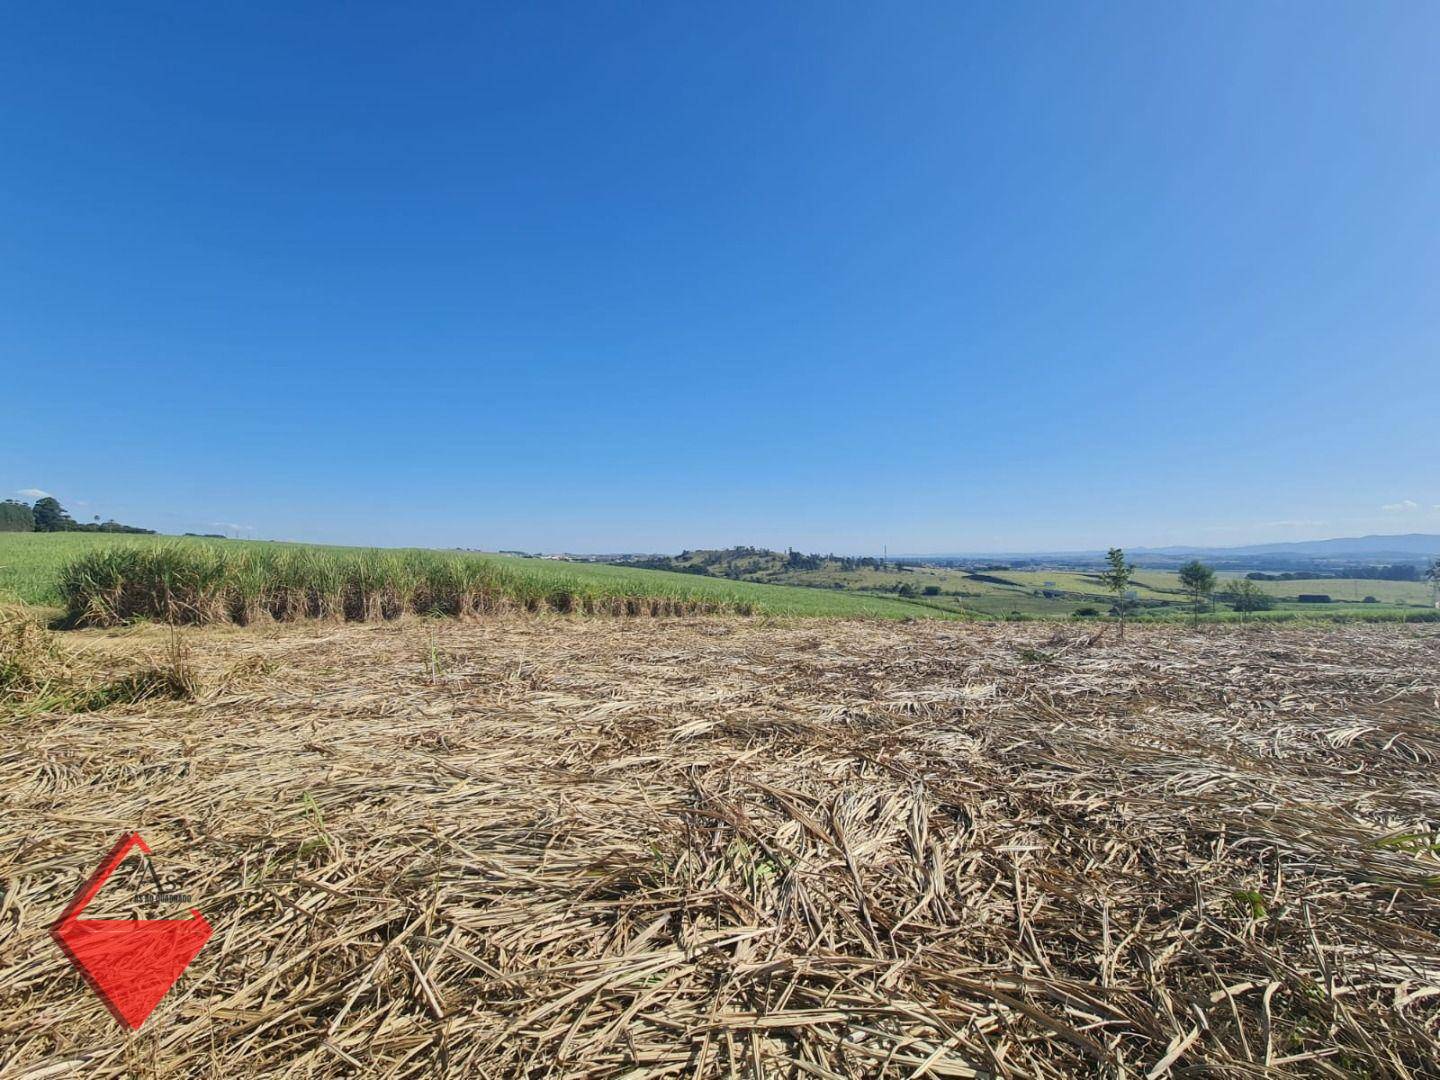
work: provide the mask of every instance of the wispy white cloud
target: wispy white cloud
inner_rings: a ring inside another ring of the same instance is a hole
[[[1411,499],[1405,499],[1397,502],[1385,504],[1381,507],[1382,511],[1389,513],[1406,513],[1415,511],[1419,509],[1419,504],[1415,501]]]
[[[1327,523],[1323,521],[1305,520],[1281,520],[1262,523],[1261,527],[1276,528],[1317,528],[1325,526]]]
[[[209,523],[210,527],[219,529],[229,532],[254,532],[254,526],[230,522],[222,522],[216,521]]]
[[[37,488],[25,488],[16,490],[15,494],[24,498],[31,499],[37,499],[51,497],[51,493]]]

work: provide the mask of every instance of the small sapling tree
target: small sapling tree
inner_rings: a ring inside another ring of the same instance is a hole
[[[1273,600],[1256,582],[1246,579],[1238,579],[1228,583],[1226,591],[1233,609],[1242,614],[1242,621],[1245,621],[1249,612],[1267,610],[1273,608]]]
[[[1182,586],[1190,595],[1194,606],[1195,624],[1198,625],[1198,617],[1203,603],[1213,592],[1215,585],[1215,575],[1213,571],[1198,560],[1192,560],[1179,569],[1179,579]]]
[[[1107,551],[1107,569],[1101,573],[1100,578],[1104,587],[1116,597],[1114,608],[1119,617],[1119,635],[1123,640],[1124,632],[1124,616],[1128,601],[1124,594],[1128,589],[1135,569],[1133,565],[1127,562],[1123,549],[1113,547]]]

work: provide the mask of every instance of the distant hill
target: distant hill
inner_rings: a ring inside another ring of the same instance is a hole
[[[1180,545],[1150,548],[1144,547],[1127,548],[1127,554],[1142,562],[1167,562],[1192,558],[1236,559],[1249,557],[1330,560],[1416,561],[1440,555],[1440,535],[1409,533],[1232,546],[1202,546]],[[906,560],[925,561],[965,561],[970,560],[1082,562],[1103,560],[1103,551],[1072,550],[1037,552],[983,552],[897,556]]]
[[[747,545],[723,549],[686,550],[675,556],[651,556],[633,559],[616,560],[627,566],[740,580],[764,581],[799,572],[828,570],[843,573],[866,569],[879,569],[881,561],[872,557],[856,557],[810,554],[793,551],[779,552]]]
[[[1172,547],[1136,549],[1136,553],[1148,553],[1173,555],[1210,554],[1228,556],[1290,554],[1321,558],[1365,557],[1386,558],[1440,555],[1440,535],[1412,533],[1387,535],[1375,534],[1358,537],[1272,543],[1230,547]]]

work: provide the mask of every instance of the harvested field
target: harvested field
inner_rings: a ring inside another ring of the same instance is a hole
[[[13,718],[1,729],[0,1073],[33,1079],[70,1076],[885,1076],[1440,1075],[1440,638],[1434,627],[1240,628],[1134,627],[1123,643],[1085,628],[1024,624],[778,623],[723,618],[640,621],[508,616],[489,621],[424,620],[184,629],[201,697]],[[165,873],[215,925],[214,937],[139,1033],[126,1038],[49,940],[46,929],[117,836],[138,827]],[[150,629],[66,634],[81,662],[111,674],[168,648],[170,630]]]

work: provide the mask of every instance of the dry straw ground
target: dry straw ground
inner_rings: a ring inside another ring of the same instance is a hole
[[[9,721],[0,753],[0,1071],[7,1076],[892,1076],[1440,1076],[1440,634],[1427,627],[1308,629],[1137,628],[1122,643],[1065,626],[515,619],[186,630],[202,696]],[[217,933],[141,1032],[125,1038],[47,938],[46,927],[119,833],[139,827],[172,884],[191,893]],[[137,651],[164,654],[167,630],[69,634],[93,665],[121,671]]]

